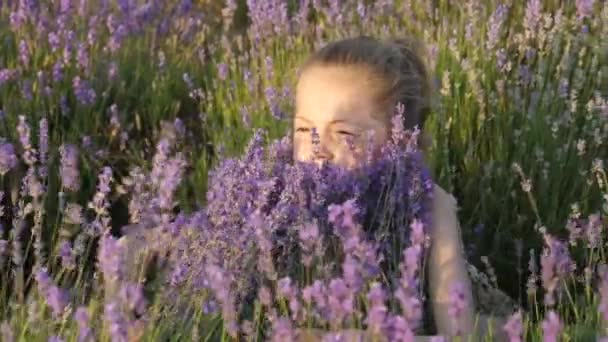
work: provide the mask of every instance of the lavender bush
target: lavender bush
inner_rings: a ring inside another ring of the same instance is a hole
[[[427,62],[438,92],[427,129],[434,141],[426,158],[434,181],[457,197],[468,258],[523,305],[502,328],[511,340],[599,340],[607,336],[608,304],[605,235],[608,195],[607,159],[608,107],[604,92],[608,6],[602,1],[518,2],[338,1],[287,1],[273,0],[236,2],[67,0],[51,2],[14,0],[0,2],[0,31],[4,37],[0,61],[0,331],[1,340],[217,340],[239,336],[282,341],[301,336],[301,328],[318,328],[327,340],[338,339],[346,327],[394,340],[408,340],[421,320],[420,261],[427,218],[424,196],[394,203],[375,170],[371,165],[356,176],[328,166],[319,170],[290,161],[289,142],[283,139],[265,148],[257,129],[264,129],[270,142],[285,135],[291,110],[292,86],[300,62],[313,50],[334,39],[360,34],[382,37],[419,36],[428,46]],[[418,173],[424,195],[430,178],[414,153],[388,151],[392,161],[403,159],[404,183],[397,182],[393,195],[410,191],[412,176]],[[454,285],[451,312],[456,316],[461,308],[458,283]],[[399,219],[389,210],[399,206],[405,210]],[[122,233],[139,237],[132,246]]]

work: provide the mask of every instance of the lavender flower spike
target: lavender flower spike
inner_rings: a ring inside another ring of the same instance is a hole
[[[558,316],[555,311],[550,310],[546,315],[546,319],[542,322],[543,336],[543,342],[558,342],[558,337],[560,333],[562,328],[562,324]]]
[[[510,342],[522,342],[522,333],[523,329],[522,322],[522,315],[521,311],[518,311],[512,315],[502,329],[507,333]]]
[[[11,143],[5,142],[0,143],[0,176],[3,176],[11,170],[16,167],[17,163],[17,158],[14,147]]]
[[[455,322],[458,322],[462,316],[467,304],[465,296],[464,285],[461,283],[457,283],[452,286],[450,294],[450,306],[448,310],[449,314]],[[457,334],[461,334],[460,328],[459,326]]]

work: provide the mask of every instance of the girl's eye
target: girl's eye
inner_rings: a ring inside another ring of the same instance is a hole
[[[305,127],[298,127],[296,130],[296,132],[309,132],[310,130],[309,128]]]
[[[349,136],[354,137],[355,135],[354,133],[347,131],[343,130],[339,130],[338,132],[337,130],[337,134],[345,136]]]

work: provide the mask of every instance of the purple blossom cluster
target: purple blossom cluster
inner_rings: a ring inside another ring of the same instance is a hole
[[[42,268],[37,271],[35,275],[35,279],[38,286],[38,290],[44,297],[48,305],[51,309],[54,316],[57,318],[62,316],[69,302],[69,299],[66,291],[54,285],[52,280],[49,275],[46,269]]]
[[[15,149],[12,143],[6,142],[2,142],[0,145],[0,175],[3,176],[17,165],[18,159],[16,155]]]
[[[24,98],[34,100],[37,95],[50,96],[57,95],[63,88],[61,82],[64,78],[72,80],[72,90],[77,102],[86,105],[94,104],[101,94],[92,86],[100,80],[98,69],[107,63],[115,67],[115,62],[129,38],[143,36],[149,32],[161,37],[171,33],[179,35],[181,40],[189,41],[194,33],[200,31],[201,15],[195,10],[197,5],[187,1],[166,2],[153,0],[140,2],[126,1],[118,1],[119,6],[114,6],[108,1],[93,5],[85,1],[34,2],[12,1],[0,3],[0,6],[10,20],[10,33],[15,35],[14,44],[17,63],[9,68],[0,69],[0,87],[11,81],[19,81]],[[53,83],[45,78],[30,77],[33,75],[51,74]],[[50,51],[45,56],[45,62],[41,62],[38,51]],[[116,69],[111,67],[110,74],[116,74]]]
[[[69,108],[75,103],[101,113],[105,103],[121,103],[126,96],[115,89],[133,89],[129,58],[152,54],[159,78],[151,82],[153,89],[166,89],[182,66],[180,53],[196,57],[216,72],[228,100],[212,101],[215,89],[202,89],[207,79],[188,63],[183,79],[191,96],[212,113],[216,101],[241,117],[247,129],[264,121],[255,116],[265,107],[276,120],[287,117],[282,105],[293,96],[275,82],[290,65],[281,48],[319,46],[338,36],[357,34],[361,26],[385,37],[394,33],[404,15],[409,29],[446,41],[431,41],[432,69],[447,67],[434,61],[446,43],[457,67],[464,67],[467,78],[445,72],[445,98],[448,104],[459,81],[477,99],[482,114],[513,103],[518,112],[543,112],[539,105],[552,95],[568,107],[556,118],[544,114],[556,135],[578,120],[576,107],[587,107],[584,129],[590,138],[575,143],[578,156],[603,153],[608,109],[599,91],[589,100],[594,86],[580,70],[597,70],[602,62],[598,47],[587,49],[579,45],[601,32],[608,10],[604,2],[579,0],[557,7],[538,0],[498,5],[495,9],[466,3],[469,22],[463,25],[465,41],[450,36],[451,19],[430,4],[389,1],[301,0],[294,9],[282,0],[246,0],[251,26],[233,45],[229,36],[223,34],[218,41],[207,25],[213,16],[195,9],[198,3],[190,0],[170,1],[0,0],[0,12],[7,16],[7,53],[0,69],[0,87],[8,114],[0,110],[0,124],[17,124],[16,133],[6,129],[3,136],[16,136],[16,142],[0,138],[0,219],[0,277],[19,298],[26,292],[28,266],[33,263],[35,284],[52,317],[63,324],[71,304],[64,288],[73,276],[85,275],[86,251],[98,251],[95,278],[104,280],[102,287],[90,286],[104,296],[99,314],[93,307],[77,306],[72,318],[78,327],[78,341],[96,341],[96,330],[116,341],[130,340],[150,312],[141,284],[134,282],[128,268],[132,246],[109,232],[114,224],[111,209],[114,189],[128,201],[129,225],[122,228],[125,235],[142,230],[154,233],[144,246],[168,259],[168,270],[159,271],[168,285],[157,295],[170,299],[170,308],[176,298],[203,308],[203,315],[221,315],[226,332],[234,337],[256,334],[247,309],[262,307],[268,337],[275,341],[296,340],[302,327],[330,328],[323,341],[346,340],[343,330],[355,326],[391,341],[411,341],[422,327],[424,296],[422,292],[424,255],[427,247],[432,182],[417,150],[396,148],[409,136],[400,130],[401,119],[393,120],[394,132],[380,159],[369,160],[358,170],[346,170],[330,165],[317,166],[293,161],[289,137],[265,146],[262,132],[257,132],[243,157],[222,159],[211,173],[205,208],[188,215],[179,209],[178,192],[191,151],[180,152],[176,140],[183,135],[184,127],[176,121],[173,133],[159,138],[151,172],[135,166],[115,189],[121,170],[104,167],[99,172],[96,192],[86,211],[79,202],[89,179],[79,168],[81,159],[87,158],[91,137],[84,137],[82,147],[62,141],[58,151],[49,138],[63,137],[62,125],[84,108]],[[597,259],[604,257],[607,198],[605,172],[599,158],[594,166],[605,207],[586,217],[574,214],[567,223],[570,245],[544,233],[545,245],[538,268],[533,253],[530,262],[529,293],[533,299],[540,281],[544,290],[545,319],[538,327],[546,341],[556,341],[571,322],[558,316],[565,287],[579,272],[590,285]],[[492,70],[475,70],[486,63],[471,45],[476,35],[485,34],[489,59],[495,58],[499,73],[494,94]],[[44,105],[37,140],[28,123],[28,114],[17,116],[18,101],[7,101],[16,94],[27,109]],[[516,312],[503,328],[511,342],[524,340],[526,312]],[[599,270],[599,313],[608,322],[608,272]],[[453,283],[449,312],[456,321],[464,309],[463,288]],[[121,122],[113,111],[110,130],[119,132],[122,147],[131,140],[128,114]],[[25,329],[10,319],[0,325],[1,340],[14,341]],[[591,249],[593,257],[585,268],[576,269],[571,247]],[[60,215],[45,212],[56,196],[46,192],[57,184],[47,177],[59,174],[62,190],[57,196]],[[242,2],[227,0],[223,14],[226,26],[232,26]],[[533,194],[532,177],[521,184],[527,196]],[[69,340],[58,331],[50,332],[50,341]],[[556,81],[546,78],[546,68],[557,67]],[[242,73],[245,91],[240,91],[234,76]],[[457,120],[449,123],[451,133],[463,128]],[[80,230],[76,237],[66,232],[63,225]],[[528,97],[524,91],[546,85]],[[33,305],[28,319],[33,327],[35,318]],[[556,152],[558,161],[571,146]],[[545,179],[549,163],[541,159]],[[488,21],[478,20],[484,12],[491,15]],[[439,27],[425,28],[428,18]],[[83,172],[97,163],[83,163]],[[564,56],[554,61],[553,49]],[[534,180],[534,189],[542,189],[543,184]],[[56,283],[52,280],[54,271],[61,274]],[[240,93],[257,100],[250,104]],[[583,34],[570,36],[572,27]],[[48,170],[57,161],[58,170]],[[524,36],[517,32],[523,23]],[[148,70],[143,63],[136,70]]]
[[[79,151],[77,146],[70,144],[64,144],[59,148],[61,162],[60,171],[62,182],[63,187],[68,190],[75,192],[79,190],[80,186],[79,165],[78,166],[79,158]]]
[[[543,286],[546,292],[544,301],[547,306],[552,306],[556,303],[555,298],[556,291],[560,290],[564,280],[576,269],[576,265],[571,258],[566,244],[547,234],[545,234],[545,239],[546,247],[541,257],[541,278]]]
[[[320,165],[293,161],[289,135],[264,147],[263,132],[257,130],[241,158],[225,158],[211,171],[206,208],[185,220],[171,244],[175,246],[170,256],[172,268],[168,282],[182,291],[186,288],[195,291],[208,290],[222,307],[222,313],[233,335],[237,331],[236,312],[266,287],[260,284],[274,284],[278,300],[285,302],[288,311],[277,315],[275,336],[288,336],[288,331],[310,318],[319,324],[325,322],[336,329],[351,325],[360,310],[358,298],[369,298],[375,306],[368,320],[371,329],[399,341],[419,329],[422,320],[421,269],[430,221],[430,204],[433,184],[416,148],[401,148],[407,136],[414,140],[416,135],[394,132],[395,141],[385,144],[378,159],[365,158],[368,162],[355,170],[349,170],[330,164]],[[384,303],[384,291],[389,291],[385,299],[396,298],[401,304],[401,312],[390,313]],[[368,294],[369,284],[377,283],[375,290]],[[310,275],[309,281],[303,278],[301,270]],[[156,159],[166,153],[160,147]]]

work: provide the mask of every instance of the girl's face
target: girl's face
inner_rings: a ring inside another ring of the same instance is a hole
[[[325,161],[349,168],[353,168],[361,163],[369,140],[367,132],[371,132],[373,136],[373,151],[387,140],[388,135],[386,122],[379,119],[386,116],[385,110],[377,102],[375,82],[370,73],[349,67],[339,66],[311,66],[303,72],[298,83],[296,93],[296,111],[294,121],[294,159],[301,161],[312,161],[320,164]],[[314,128],[319,138],[317,150],[313,149],[312,134]]]

